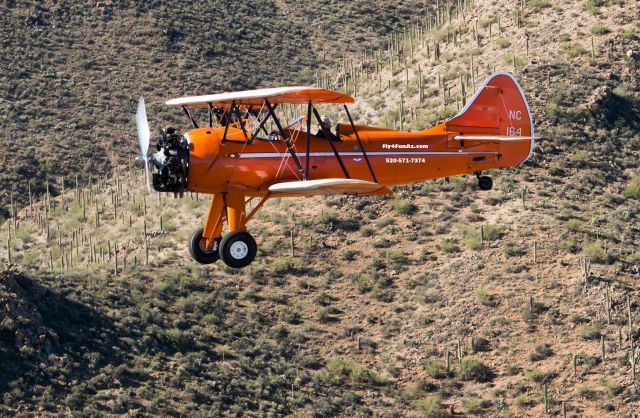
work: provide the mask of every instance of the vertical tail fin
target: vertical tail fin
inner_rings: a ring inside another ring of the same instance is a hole
[[[445,123],[447,130],[461,132],[467,135],[494,135],[510,137],[530,137],[530,148],[529,153],[525,160],[529,158],[533,151],[534,143],[534,129],[529,107],[521,87],[514,77],[509,72],[499,71],[488,77],[480,88],[458,114]]]

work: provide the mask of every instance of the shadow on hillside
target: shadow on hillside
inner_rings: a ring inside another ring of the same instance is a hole
[[[612,128],[618,126],[623,126],[629,129],[637,131],[640,127],[640,100],[631,95],[623,95],[617,94],[614,90],[614,93],[609,95],[603,107],[604,122],[606,123],[607,127]]]
[[[0,392],[4,392],[17,383],[50,385],[54,387],[60,387],[75,380],[79,383],[91,378],[92,374],[107,364],[115,366],[114,372],[122,382],[132,383],[140,378],[123,371],[117,370],[117,366],[127,361],[131,347],[131,331],[118,326],[113,320],[84,304],[71,300],[61,293],[52,290],[41,283],[22,274],[10,274],[0,283],[13,295],[9,297],[7,317],[12,317],[14,327],[4,327],[0,332]]]

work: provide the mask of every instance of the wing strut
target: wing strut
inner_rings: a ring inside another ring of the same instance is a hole
[[[275,113],[272,106],[269,101],[265,97],[264,102],[268,110],[286,145],[288,150],[292,157],[299,171],[306,177],[306,174],[294,150],[291,145],[290,139],[289,138],[282,127],[280,122]]]
[[[314,114],[323,132],[325,137],[329,143],[335,155],[344,174],[346,178],[351,179],[351,178],[337,150],[335,146],[334,142],[331,138],[331,134],[327,131],[316,108],[312,106]]]
[[[187,107],[186,106],[182,106],[182,108],[185,114],[187,115],[191,122],[194,128],[198,128],[198,125],[190,113]]]
[[[221,117],[221,120],[224,121],[225,127],[223,135],[221,142],[223,143],[226,142],[226,137],[228,132],[228,128],[230,123],[229,113],[230,107],[226,109],[225,108]],[[235,103],[235,100],[232,104],[232,107]]]
[[[307,106],[306,137],[306,141],[305,170],[305,175],[304,179],[307,180],[309,179],[310,155],[310,144],[311,140],[310,136],[311,126],[311,119],[312,105],[310,101]]]
[[[345,103],[344,108],[346,113],[358,143],[361,149],[367,165],[371,174],[374,183],[378,183],[376,177],[369,160],[364,147],[360,138],[357,130],[349,111],[347,106]]]
[[[238,123],[242,131],[245,138],[245,142],[249,140],[249,135],[248,137],[247,132],[244,125],[244,121],[241,114],[239,106],[236,104],[233,109],[233,113],[236,117],[238,119]]]
[[[269,118],[270,117],[266,116],[261,120],[260,119],[260,115],[258,115],[257,119],[259,120],[259,124],[255,130],[252,134],[248,142],[249,144],[253,143],[253,142],[260,132],[260,129],[264,131],[266,135],[270,135],[269,134],[264,127]],[[275,110],[275,108],[279,105],[275,104],[275,105],[271,108]]]

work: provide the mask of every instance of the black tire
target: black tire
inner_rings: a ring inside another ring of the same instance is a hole
[[[257,251],[257,245],[253,237],[248,233],[244,231],[234,231],[222,238],[219,247],[219,252],[221,260],[230,267],[237,268],[242,268],[248,266],[255,258]]]
[[[487,176],[482,176],[478,178],[478,185],[481,190],[490,190],[492,189],[493,183],[491,177]]]
[[[221,238],[216,238],[214,246],[211,250],[204,248],[203,228],[201,228],[193,233],[189,241],[189,252],[194,260],[201,264],[212,264],[219,260],[219,250]]]

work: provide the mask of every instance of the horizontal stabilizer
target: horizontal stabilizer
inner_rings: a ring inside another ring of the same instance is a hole
[[[510,136],[488,135],[458,135],[454,137],[455,140],[466,141],[528,141],[536,139],[540,139],[539,137],[525,136]]]
[[[271,195],[286,196],[305,196],[322,195],[345,194],[391,194],[391,191],[385,186],[381,184],[362,180],[338,178],[332,178],[328,179],[308,180],[277,183],[270,186],[268,189]]]

